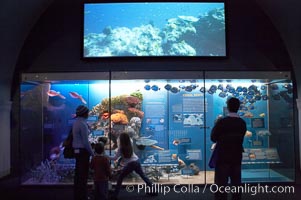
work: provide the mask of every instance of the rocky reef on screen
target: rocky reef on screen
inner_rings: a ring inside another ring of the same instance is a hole
[[[164,28],[160,29],[156,27],[151,23],[132,28],[124,27],[117,27],[115,28],[107,27],[100,33],[90,33],[84,36],[84,57],[101,57],[124,56],[196,56],[200,55],[211,56],[216,56],[223,55],[225,51],[225,24],[224,9],[215,9],[198,17],[190,16],[178,16],[167,20]]]

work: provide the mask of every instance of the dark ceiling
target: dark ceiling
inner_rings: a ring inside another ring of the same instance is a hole
[[[47,8],[56,2],[56,0],[28,0],[24,1],[16,0],[5,0],[1,2],[0,14],[2,27],[0,41],[1,41],[0,78],[0,88],[2,93],[6,93],[6,95],[9,99],[10,88],[9,90],[10,84],[14,76],[13,75],[16,64],[23,45],[35,24]],[[299,0],[240,0],[240,2],[244,2],[245,6],[248,7],[248,2],[252,2],[258,5],[270,19],[280,34],[285,44],[291,59],[292,64],[298,77],[301,73],[301,36],[301,14],[300,10],[301,6],[301,1]],[[79,3],[81,3],[81,0],[73,0]],[[2,90],[1,87],[9,89]]]

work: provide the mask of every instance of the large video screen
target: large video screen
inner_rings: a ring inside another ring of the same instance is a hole
[[[157,56],[181,56],[204,57],[222,57],[226,56],[226,35],[225,6],[223,2],[143,2],[126,3],[124,2],[120,3],[88,3],[84,4],[83,13],[84,18],[83,31],[83,58],[116,57]]]

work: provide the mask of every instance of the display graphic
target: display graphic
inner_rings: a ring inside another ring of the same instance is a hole
[[[265,126],[264,122],[264,118],[254,118],[251,120],[251,124],[252,128],[264,128]]]
[[[221,57],[226,56],[225,21],[225,12],[224,3],[220,2],[201,2],[159,2],[131,3],[127,2],[119,3],[109,3],[88,3],[84,4],[84,15],[83,54],[83,58],[118,57],[149,56],[200,56]]]
[[[280,161],[277,149],[275,148],[262,148],[258,149],[254,148],[256,149],[245,149],[245,151],[243,154],[243,159],[242,163],[245,164],[251,164],[268,163],[280,163]]]

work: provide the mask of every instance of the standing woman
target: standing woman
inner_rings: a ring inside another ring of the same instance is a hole
[[[141,167],[141,165],[138,159],[138,156],[134,153],[133,149],[132,142],[129,135],[126,133],[121,133],[118,139],[118,146],[117,153],[112,157],[109,159],[116,160],[121,157],[121,161],[120,164],[123,168],[117,180],[117,182],[114,194],[113,199],[117,199],[121,186],[123,179],[129,174],[134,171],[143,179],[147,186],[151,187],[152,183],[144,173]],[[153,196],[157,195],[157,193],[148,193],[148,194]]]
[[[73,139],[73,143],[72,143],[74,150],[76,162],[75,166],[74,187],[74,200],[87,200],[87,184],[89,168],[89,164],[90,156],[94,155],[90,142],[89,144],[88,136],[90,132],[86,121],[88,117],[89,109],[85,106],[81,105],[76,108],[76,119],[73,125],[72,129]]]

